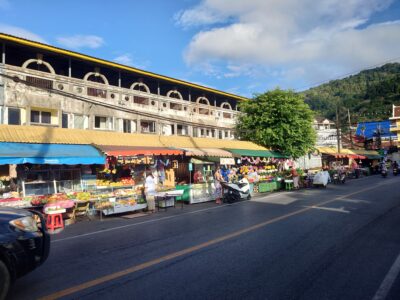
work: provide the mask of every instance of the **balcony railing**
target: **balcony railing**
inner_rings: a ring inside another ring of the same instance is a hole
[[[26,76],[26,80],[29,85],[40,88],[48,89],[52,89],[53,87],[53,81],[41,78],[39,78],[31,76]]]
[[[46,89],[53,89],[72,92],[73,93],[85,93],[87,96],[110,100],[109,103],[134,109],[145,111],[159,111],[196,121],[197,117],[201,119],[206,118],[207,122],[218,123],[222,126],[234,124],[236,117],[239,113],[237,111],[210,105],[199,104],[185,100],[177,99],[160,95],[148,93],[130,89],[113,86],[107,86],[106,85],[75,78],[47,73],[29,69],[6,65],[4,68],[6,73],[12,76],[24,76],[30,85]]]

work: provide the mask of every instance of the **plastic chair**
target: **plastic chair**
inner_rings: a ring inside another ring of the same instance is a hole
[[[58,228],[64,228],[62,213],[49,213],[51,214],[47,214],[46,227],[47,225],[48,230],[52,230],[53,231]]]
[[[293,188],[293,180],[285,180],[285,189],[288,190],[292,190]]]

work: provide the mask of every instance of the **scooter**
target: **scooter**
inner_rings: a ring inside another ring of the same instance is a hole
[[[396,176],[398,175],[398,167],[393,167],[393,175]]]
[[[346,179],[346,174],[344,172],[338,171],[334,173],[332,177],[333,177],[333,183],[336,184],[344,184]]]
[[[382,177],[385,178],[387,177],[387,170],[383,169],[382,168],[381,173]]]
[[[233,183],[221,182],[221,183],[223,190],[223,202],[230,203],[236,202],[242,200],[246,200],[244,199],[250,200],[251,198],[250,189],[250,185],[247,179],[243,178],[243,179],[237,182],[238,183]]]

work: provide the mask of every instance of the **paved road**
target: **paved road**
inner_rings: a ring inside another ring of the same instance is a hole
[[[172,209],[149,216],[129,220],[117,218],[75,224],[53,238],[51,256],[43,266],[18,281],[12,290],[10,299],[30,299],[42,297],[72,299],[276,299],[374,299],[400,299],[400,280],[397,275],[400,264],[400,194],[399,189],[400,177],[383,178],[375,176],[350,181],[344,185],[285,193],[274,194],[232,205],[217,206],[209,204],[187,206],[183,209]]]

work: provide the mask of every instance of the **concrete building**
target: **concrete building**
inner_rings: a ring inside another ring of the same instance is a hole
[[[1,60],[0,69],[0,124],[56,127],[159,135],[172,135],[221,139],[235,139],[235,121],[238,115],[238,101],[246,101],[246,98],[188,82],[168,77],[70,51],[0,33]]]
[[[335,127],[335,123],[325,118],[320,117],[317,117],[314,119],[313,126],[316,131],[317,135],[316,147],[337,147],[338,142],[337,131]]]

